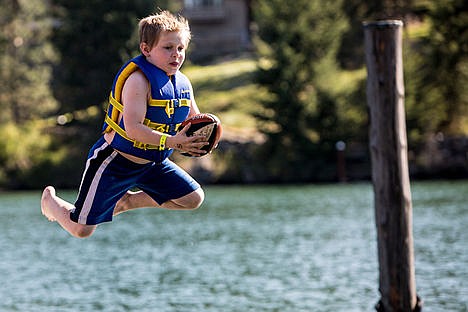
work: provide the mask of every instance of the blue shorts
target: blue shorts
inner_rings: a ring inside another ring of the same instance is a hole
[[[130,189],[137,188],[145,192],[159,204],[184,196],[198,189],[200,185],[186,172],[167,158],[161,163],[137,164],[124,157],[117,152],[101,137],[91,149],[89,153],[76,202],[75,207],[70,216],[71,220],[81,224],[94,225],[112,220],[113,211],[118,200]]]

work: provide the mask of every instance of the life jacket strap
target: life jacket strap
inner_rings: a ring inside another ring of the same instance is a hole
[[[179,107],[184,106],[190,107],[191,101],[190,99],[175,99],[165,100],[151,99],[148,104],[149,106],[164,107],[167,115],[170,119],[174,112],[175,108]]]
[[[119,113],[123,113],[123,105],[114,98],[111,93],[109,97],[109,101],[108,106],[106,111],[105,122],[108,126],[104,132],[109,132],[113,130],[122,137],[132,142],[134,147],[146,150],[149,149],[154,149],[161,150],[159,145],[154,145],[140,142],[130,138],[126,133],[126,131],[117,123],[118,119]],[[175,131],[177,131],[180,126],[180,123],[176,124],[163,124],[157,123],[145,118],[143,124],[154,130],[164,133],[169,133]],[[168,102],[173,103],[176,101],[179,102],[183,101],[185,105],[186,104],[190,105],[190,100],[152,100],[153,104],[152,106],[163,106],[167,107]],[[113,106],[111,118],[107,113],[111,105]],[[172,105],[172,110],[174,107]]]

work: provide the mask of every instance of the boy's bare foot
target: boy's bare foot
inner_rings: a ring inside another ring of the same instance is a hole
[[[47,186],[44,190],[42,194],[41,203],[41,210],[43,215],[50,221],[56,221],[56,219],[49,210],[49,206],[50,201],[52,201],[55,196],[55,191],[54,187],[50,186]]]

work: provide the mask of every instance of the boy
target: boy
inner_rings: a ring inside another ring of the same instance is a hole
[[[41,212],[51,221],[56,221],[73,236],[82,238],[91,236],[98,224],[112,220],[112,216],[128,210],[145,207],[154,207],[170,209],[197,209],[204,200],[204,193],[199,184],[184,171],[168,159],[174,149],[196,155],[200,155],[206,153],[200,148],[209,143],[198,137],[187,137],[185,134],[190,124],[177,132],[180,123],[187,118],[200,112],[194,99],[192,87],[189,80],[179,70],[185,59],[185,52],[191,38],[191,34],[187,20],[180,16],[176,17],[165,10],[157,14],[146,17],[139,22],[140,50],[142,54],[125,63],[114,80],[102,136],[90,150],[76,201],[74,205],[57,196],[53,187],[49,186],[44,189],[41,201]],[[133,187],[140,188],[139,192],[130,192]]]

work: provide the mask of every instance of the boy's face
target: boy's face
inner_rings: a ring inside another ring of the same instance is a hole
[[[150,47],[144,43],[140,44],[140,48],[142,52],[146,57],[148,61],[164,71],[169,75],[174,75],[181,67],[185,59],[185,53],[187,46],[187,41],[181,32],[170,32],[162,31],[159,40],[153,47]]]

